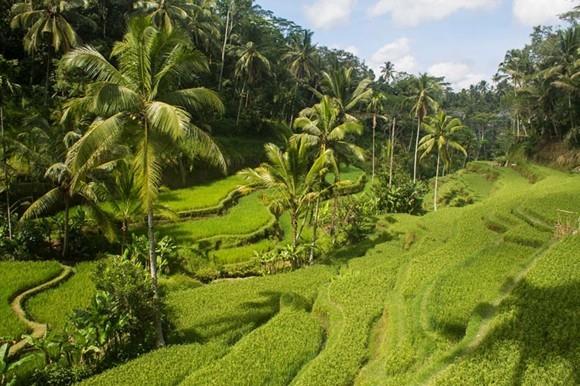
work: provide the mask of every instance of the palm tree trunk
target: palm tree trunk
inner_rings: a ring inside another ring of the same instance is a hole
[[[421,119],[419,116],[417,120],[418,122],[417,127],[417,131],[415,145],[414,159],[413,178],[413,182],[415,183],[417,179],[417,173],[418,153],[418,149],[420,133],[421,123]]]
[[[314,255],[316,247],[317,237],[318,222],[319,218],[320,196],[318,196],[316,202],[314,212],[313,223],[312,244],[309,257],[309,265],[313,264],[314,259]]]
[[[46,107],[48,105],[49,95],[49,90],[50,80],[49,82],[51,64],[52,56],[52,47],[49,43],[48,47],[47,60],[46,72],[45,87],[45,103]]]
[[[246,88],[246,82],[244,82],[240,96],[238,109],[236,121],[236,127],[240,126],[239,125],[240,118],[243,104],[245,88]]]
[[[155,316],[155,323],[157,339],[157,347],[161,347],[165,345],[161,317],[159,307],[159,302],[158,277],[156,255],[156,241],[154,231],[154,224],[153,207],[150,201],[147,206],[147,219],[148,229],[149,249],[150,271],[152,282],[153,294],[157,309]]]
[[[439,170],[440,166],[440,154],[438,151],[437,156],[436,176],[435,180],[434,197],[434,211],[437,211],[438,187]]]
[[[290,213],[291,218],[292,234],[292,244],[293,250],[295,250],[297,246],[298,232],[298,220],[297,215],[298,215],[296,210],[292,209]]]
[[[371,183],[375,182],[374,181],[375,175],[375,140],[377,121],[377,114],[373,112],[372,123],[372,172]]]
[[[394,150],[395,127],[396,129],[396,117],[394,117],[393,120],[392,128],[391,133],[391,148],[390,153],[389,174],[389,188],[393,187],[392,186],[393,172]]]
[[[221,52],[221,63],[218,84],[218,91],[221,91],[223,75],[224,71],[225,61],[225,53],[228,40],[228,31],[230,22],[231,10],[231,2],[229,6],[228,5],[228,10],[226,14],[226,21],[224,35],[224,39]]]
[[[574,112],[574,110],[573,108],[571,95],[569,92],[568,94],[569,113],[570,117],[571,125],[571,129],[572,131],[575,127]]]
[[[68,196],[67,197],[65,192],[65,196],[64,203],[65,204],[64,217],[63,237],[62,256],[64,258],[66,258],[68,254],[69,234],[69,222],[70,202]]]
[[[294,107],[295,101],[297,94],[298,86],[298,82],[297,82],[294,88],[290,108],[290,120],[289,125],[290,123],[290,128],[292,128],[294,119]]]
[[[10,191],[8,170],[7,155],[6,144],[5,139],[4,124],[3,107],[4,106],[0,105],[0,128],[2,140],[3,163],[3,167],[5,183],[5,195],[7,215],[8,233],[9,239],[12,240],[12,230],[11,211],[10,194],[9,196]]]

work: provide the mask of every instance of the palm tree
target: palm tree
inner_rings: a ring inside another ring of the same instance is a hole
[[[109,238],[114,238],[114,231],[107,216],[97,204],[105,198],[104,190],[101,185],[94,182],[78,181],[73,187],[72,182],[74,173],[66,163],[59,162],[54,164],[47,169],[45,176],[48,179],[56,186],[31,204],[23,214],[20,221],[24,222],[43,215],[58,208],[64,203],[63,234],[63,243],[61,252],[64,259],[68,256],[70,212],[71,204],[75,198],[80,198],[86,206],[86,208],[104,231]]]
[[[428,117],[427,122],[423,123],[423,128],[429,133],[421,139],[419,149],[423,151],[421,158],[422,159],[436,149],[437,155],[436,172],[434,194],[434,210],[437,211],[438,187],[438,182],[441,159],[447,167],[450,162],[449,148],[455,149],[467,155],[466,150],[457,142],[453,138],[457,132],[465,128],[459,119],[447,116],[445,112],[440,111],[434,116]]]
[[[354,87],[353,70],[352,66],[347,68],[342,68],[329,72],[323,72],[323,78],[321,83],[323,92],[319,92],[314,90],[318,97],[322,99],[324,95],[332,96],[337,101],[339,109],[341,115],[354,111],[360,104],[366,102],[371,96],[373,91],[370,87],[373,80],[367,78],[362,80]]]
[[[288,63],[290,73],[293,75],[297,82],[296,83],[293,92],[290,110],[291,117],[290,122],[291,126],[294,115],[294,104],[299,84],[308,82],[311,78],[316,70],[316,60],[317,50],[316,45],[312,45],[312,38],[313,32],[309,31],[305,31],[301,39],[295,37],[293,44],[289,45],[288,50],[281,59]]]
[[[391,80],[393,80],[396,72],[395,67],[393,63],[389,61],[388,61],[384,63],[384,64],[380,69],[380,80],[384,81],[385,83],[389,84]]]
[[[4,111],[5,97],[11,94],[15,94],[20,87],[17,83],[13,82],[3,70],[0,74],[0,130],[3,168],[5,190],[4,190],[7,214],[8,232],[9,239],[12,239],[12,227],[10,193],[10,181],[8,163],[8,152],[5,134],[4,119]]]
[[[36,53],[46,42],[47,50],[47,57],[45,87],[45,102],[48,102],[49,84],[50,71],[53,51],[60,52],[66,52],[76,46],[79,39],[74,29],[67,19],[68,16],[74,16],[74,9],[79,7],[80,5],[77,1],[43,0],[39,8],[34,7],[35,3],[31,1],[26,1],[13,4],[11,11],[13,16],[11,22],[11,28],[20,28],[27,29],[24,39],[24,48],[30,54]]]
[[[271,205],[279,211],[288,210],[290,215],[292,230],[292,246],[294,251],[297,247],[305,222],[299,226],[300,219],[323,192],[317,191],[317,186],[327,171],[328,160],[331,156],[330,148],[316,157],[313,162],[311,155],[312,143],[302,136],[288,142],[288,147],[284,153],[276,144],[268,144],[264,147],[268,162],[264,163],[256,169],[245,169],[239,173],[244,176],[247,182],[245,189],[267,189],[271,197]]]
[[[580,46],[580,26],[574,26],[558,33],[557,55],[554,59],[555,64],[546,71],[546,78],[553,79],[552,85],[566,93],[568,100],[568,106],[570,123],[571,127],[570,133],[572,136],[575,132],[575,116],[574,118],[575,107],[572,101],[572,97],[579,92],[580,88],[577,59]]]
[[[376,137],[376,133],[377,121],[378,117],[386,118],[382,115],[384,111],[384,104],[386,100],[384,94],[380,93],[374,93],[368,102],[367,107],[367,112],[371,115],[372,125],[372,174],[371,181],[374,182],[375,174],[375,169],[376,155],[375,157],[376,147],[375,143]]]
[[[269,60],[261,53],[259,51],[255,43],[250,41],[239,52],[239,58],[236,64],[235,75],[238,79],[242,79],[243,83],[242,89],[240,95],[239,107],[236,122],[236,126],[238,126],[242,107],[242,102],[245,95],[246,100],[245,104],[248,105],[249,97],[249,86],[254,84],[259,79],[261,75],[270,73],[271,67]]]
[[[234,16],[236,12],[236,4],[234,0],[229,0],[227,6],[226,17],[225,26],[224,24],[223,42],[221,50],[221,59],[219,76],[218,81],[218,90],[221,90],[225,64],[226,51],[233,28],[234,24]]]
[[[421,127],[424,118],[429,114],[429,110],[436,110],[438,104],[435,99],[441,88],[441,79],[432,77],[425,73],[413,78],[412,91],[412,95],[407,98],[412,104],[412,108],[411,110],[417,119],[417,129],[415,145],[413,172],[413,182],[416,182],[417,178],[418,155],[418,151]]]
[[[189,43],[175,30],[168,32],[154,27],[148,19],[139,17],[130,20],[124,40],[115,44],[112,53],[118,64],[111,63],[92,47],[83,47],[69,53],[62,59],[62,65],[69,69],[82,69],[94,81],[86,89],[85,96],[69,102],[67,115],[78,113],[87,113],[98,117],[69,153],[69,159],[82,176],[83,172],[90,169],[117,142],[130,139],[129,145],[133,152],[133,166],[140,195],[147,218],[149,245],[150,272],[156,298],[158,293],[154,224],[154,209],[161,178],[162,153],[173,144],[192,138],[206,149],[207,159],[225,170],[225,160],[219,148],[210,136],[192,122],[190,112],[210,111],[223,112],[223,104],[216,93],[203,87],[182,88],[186,83],[195,81],[198,73],[209,69],[205,56],[190,47]],[[160,317],[157,322],[157,345],[165,345]]]
[[[138,13],[142,13],[151,17],[153,23],[156,27],[165,31],[171,33],[176,24],[184,25],[194,12],[197,5],[190,1],[184,0],[140,0],[134,3],[134,7]]]
[[[317,147],[317,157],[327,153],[327,160],[335,175],[335,183],[339,181],[340,177],[340,159],[354,156],[360,160],[364,160],[364,150],[348,141],[349,136],[362,134],[363,126],[357,119],[352,116],[347,114],[343,120],[340,119],[340,111],[336,101],[328,96],[324,96],[320,103],[311,108],[303,110],[295,122],[295,127],[301,129],[301,133],[296,135],[295,137],[306,140],[313,145]],[[317,239],[317,231],[320,202],[321,197],[319,196],[316,201],[313,219],[313,244],[310,255],[310,260],[312,261]],[[324,176],[321,176],[320,186],[324,181]]]

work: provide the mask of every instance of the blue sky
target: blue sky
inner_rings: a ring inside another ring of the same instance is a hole
[[[376,69],[386,60],[392,61],[397,69],[413,73],[426,72],[445,77],[458,89],[483,79],[490,80],[508,49],[521,47],[528,42],[533,25],[544,24],[554,24],[558,22],[556,15],[572,8],[579,0],[256,0],[257,4],[314,31],[316,42],[330,47],[348,50],[363,58],[371,68]]]

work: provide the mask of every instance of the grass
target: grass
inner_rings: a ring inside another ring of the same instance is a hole
[[[223,216],[192,220],[159,226],[158,229],[161,234],[171,236],[180,243],[185,244],[190,244],[205,239],[218,236],[241,236],[255,232],[268,225],[274,218],[262,201],[259,193],[255,193],[240,199],[238,204],[232,208]]]
[[[188,280],[175,279],[168,297],[174,330],[169,339],[178,346],[154,352],[104,374],[100,384],[125,384],[130,380],[152,384],[332,385],[481,384],[577,384],[580,377],[580,302],[580,267],[577,260],[580,236],[570,236],[560,242],[552,236],[559,209],[580,213],[580,177],[530,166],[537,178],[532,181],[527,173],[479,162],[471,165],[468,170],[445,178],[441,185],[460,183],[476,197],[475,202],[462,208],[444,208],[421,217],[398,215],[382,217],[376,234],[359,244],[336,252],[330,266],[317,265],[290,273],[264,277],[220,281],[190,289]],[[225,216],[177,224],[181,242],[195,242],[207,237],[251,233],[268,221],[258,210],[265,209],[256,194],[245,197]],[[272,241],[264,239],[254,244],[219,249],[211,255],[224,264],[243,260],[257,249],[274,247]],[[288,217],[282,216],[280,226],[288,238]]]
[[[51,334],[58,334],[64,332],[68,319],[76,309],[86,308],[90,304],[95,292],[95,287],[92,278],[95,273],[98,262],[93,261],[91,262],[83,262],[74,266],[74,275],[58,286],[38,294],[33,297],[27,302],[26,307],[33,319],[48,324],[49,330]]]
[[[204,185],[199,185],[189,188],[167,191],[160,194],[158,202],[176,212],[181,212],[209,208],[218,206],[226,197],[240,185],[244,183],[243,177],[235,175]]]
[[[11,261],[9,262],[0,262],[0,338],[14,339],[27,332],[26,326],[19,321],[11,309],[10,304],[11,300],[19,293],[48,281],[58,275],[62,270],[61,266],[56,262],[37,262]]]

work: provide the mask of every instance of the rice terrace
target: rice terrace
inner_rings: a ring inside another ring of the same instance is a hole
[[[120,386],[221,386],[580,385],[580,6],[575,0],[295,0],[59,0],[0,0],[0,386],[49,385]]]

